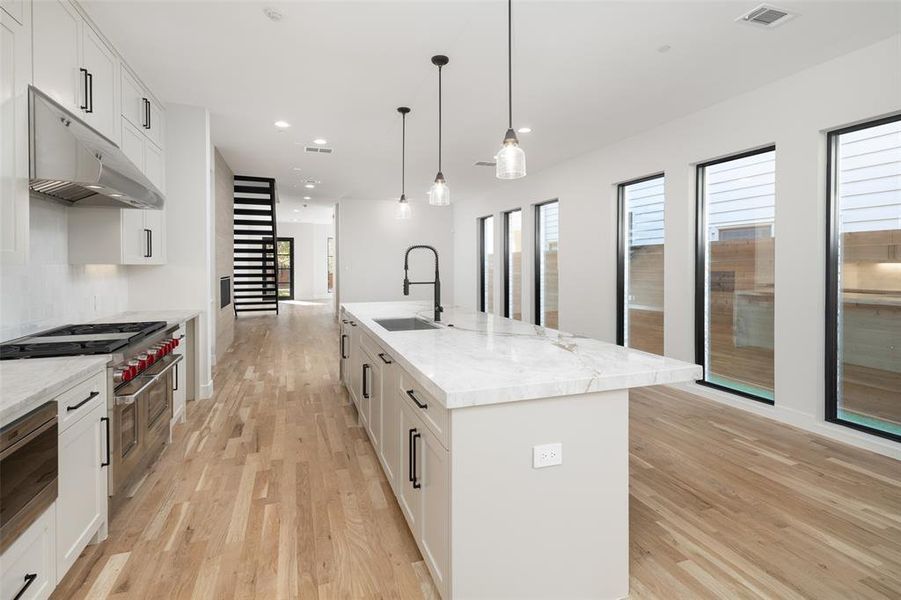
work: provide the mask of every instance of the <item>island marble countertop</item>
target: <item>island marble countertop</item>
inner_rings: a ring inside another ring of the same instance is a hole
[[[423,387],[449,409],[532,399],[563,396],[697,380],[702,377],[702,368],[694,364],[650,354],[604,342],[493,315],[452,307],[444,309],[439,329],[391,332],[377,324],[374,319],[416,316],[431,322],[433,312],[429,303],[413,302],[342,303],[345,318],[352,319],[374,338]]]
[[[180,324],[199,316],[200,312],[197,310],[188,309],[178,310],[164,310],[153,310],[127,311],[91,321],[94,323],[110,323],[133,322],[160,321],[166,321],[169,326]]]
[[[83,356],[33,359],[0,360],[0,427],[4,427],[55,397],[92,374],[105,368],[110,359],[109,355]]]

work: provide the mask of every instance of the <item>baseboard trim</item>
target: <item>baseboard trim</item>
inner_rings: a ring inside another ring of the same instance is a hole
[[[672,384],[672,387],[678,388],[698,396],[777,421],[843,443],[901,461],[901,444],[826,421],[820,418],[788,408],[763,403],[743,398],[729,393],[693,383]]]
[[[212,380],[207,383],[200,386],[199,393],[199,399],[208,399],[212,397],[213,393],[213,382]]]

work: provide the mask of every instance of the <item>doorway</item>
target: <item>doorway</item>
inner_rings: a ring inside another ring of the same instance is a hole
[[[278,295],[278,300],[293,300],[295,295],[294,262],[294,237],[279,237],[277,241],[277,273]]]

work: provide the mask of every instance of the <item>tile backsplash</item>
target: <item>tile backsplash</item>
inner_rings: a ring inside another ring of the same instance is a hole
[[[23,266],[1,265],[0,270],[0,340],[6,340],[67,323],[87,321],[126,310],[128,302],[128,286],[125,267],[112,265],[69,265],[68,258],[67,214],[71,209],[47,200],[32,198],[30,208],[30,254],[28,264]]]

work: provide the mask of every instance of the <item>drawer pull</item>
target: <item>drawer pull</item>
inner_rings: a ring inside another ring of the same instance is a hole
[[[78,409],[99,395],[101,393],[98,391],[93,391],[89,396],[77,404],[73,406],[67,406],[66,410],[69,412],[74,411]]]
[[[345,346],[345,342],[348,338],[348,334],[342,334],[341,339],[341,359],[345,359],[349,358],[349,356],[346,352]]]
[[[428,409],[428,403],[421,403],[416,397],[413,390],[411,389],[406,391],[406,393],[420,409]]]
[[[371,367],[368,363],[364,363],[362,367],[362,392],[364,399],[370,399],[371,395],[370,385],[371,386],[369,381],[368,372],[371,368]]]
[[[388,359],[386,354],[384,353],[379,353],[378,356],[385,364],[392,364],[393,362],[392,360]]]
[[[356,327],[357,325],[358,324],[354,321],[350,321],[350,325],[353,327]]]
[[[411,428],[408,432],[408,482],[414,482],[413,455],[414,450],[413,445],[413,435],[418,431],[414,428]]]
[[[18,600],[24,595],[27,590],[37,578],[38,575],[35,573],[30,574],[26,574],[24,578],[24,584],[23,586],[14,597],[13,600]]]

